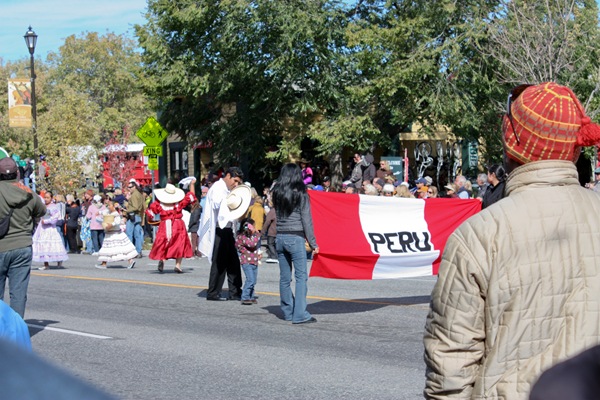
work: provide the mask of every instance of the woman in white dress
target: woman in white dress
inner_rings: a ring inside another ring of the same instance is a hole
[[[64,246],[63,240],[57,230],[56,225],[61,216],[59,207],[53,203],[53,196],[52,192],[48,191],[44,195],[44,201],[47,210],[46,214],[40,221],[33,236],[33,241],[32,245],[33,255],[32,260],[35,262],[43,262],[44,266],[37,269],[42,270],[46,270],[50,269],[49,262],[57,262],[57,268],[62,268],[62,262],[68,259],[67,252]]]
[[[135,247],[124,232],[124,220],[121,215],[121,208],[118,202],[114,201],[108,201],[107,205],[108,211],[102,224],[105,231],[105,237],[99,253],[98,261],[101,263],[94,266],[97,268],[106,270],[108,262],[124,261],[128,259],[128,264],[127,268],[132,269],[135,265],[135,259],[138,254]]]

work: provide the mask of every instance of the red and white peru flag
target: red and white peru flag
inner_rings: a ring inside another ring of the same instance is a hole
[[[340,279],[385,279],[437,275],[442,252],[448,237],[463,221],[481,210],[481,201],[474,200],[438,198],[425,200],[309,191],[315,234],[320,249],[312,264],[310,276]]]

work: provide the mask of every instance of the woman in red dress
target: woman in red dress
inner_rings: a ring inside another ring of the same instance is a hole
[[[157,200],[150,204],[146,212],[147,218],[150,221],[154,220],[154,215],[160,215],[160,221],[156,237],[149,258],[154,260],[158,260],[158,271],[162,273],[164,268],[164,260],[169,259],[176,259],[175,272],[182,273],[181,264],[183,258],[192,258],[193,252],[187,231],[186,225],[182,218],[182,210],[196,199],[194,185],[195,181],[194,179],[190,185],[190,191],[186,194],[180,189],[171,184],[167,184],[164,189],[155,189],[154,194]]]

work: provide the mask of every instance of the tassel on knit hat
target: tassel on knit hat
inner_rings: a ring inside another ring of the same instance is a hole
[[[571,89],[553,82],[548,82],[528,87],[517,97],[512,100],[511,108],[512,126],[507,114],[503,121],[503,130],[506,152],[509,157],[522,164],[540,160],[564,160],[575,161],[579,155],[581,147],[595,145],[600,143],[600,126],[591,122],[590,118],[586,116],[581,104]],[[519,141],[513,131],[513,127],[518,135]]]

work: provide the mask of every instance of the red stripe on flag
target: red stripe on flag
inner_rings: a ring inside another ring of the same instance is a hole
[[[317,191],[309,191],[311,202],[311,209],[316,236],[319,247],[319,254],[315,257],[311,267],[310,276],[340,279],[347,279],[368,280],[372,279],[373,270],[379,256],[372,253],[371,248],[364,235],[359,216],[359,196],[340,193],[328,193]]]
[[[439,198],[425,199],[425,204],[424,215],[427,222],[429,231],[431,234],[431,239],[435,249],[443,250],[448,238],[460,224],[468,218],[481,210],[481,201],[477,200],[453,199]],[[434,261],[433,268],[433,275],[437,275],[441,260],[442,252],[440,252],[440,256]]]

